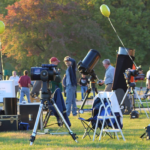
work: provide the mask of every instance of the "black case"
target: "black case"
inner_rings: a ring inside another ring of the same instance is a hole
[[[21,116],[21,121],[27,123],[29,123],[29,128],[31,131],[34,127],[34,126],[36,119],[40,104],[38,103],[33,104],[35,103],[28,103],[26,104],[19,104],[19,113]],[[40,122],[39,120],[38,129],[40,129]]]
[[[18,121],[20,117],[21,116],[15,115],[0,115],[0,131],[17,131],[18,129]]]

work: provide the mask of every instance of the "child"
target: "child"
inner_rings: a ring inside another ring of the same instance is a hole
[[[87,78],[86,75],[82,74],[80,79],[79,80],[79,85],[81,86],[81,90],[82,102],[84,99],[84,95],[88,88],[88,83],[89,83]]]

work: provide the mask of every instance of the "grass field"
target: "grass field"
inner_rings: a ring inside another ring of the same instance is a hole
[[[93,141],[87,137],[84,139],[82,139],[83,133],[84,133],[84,129],[81,123],[78,119],[78,116],[72,116],[72,114],[69,118],[71,122],[72,126],[71,127],[72,131],[77,134],[78,138],[78,143],[72,140],[71,136],[69,135],[48,135],[50,134],[42,135],[37,135],[33,146],[28,145],[30,144],[29,140],[32,132],[32,130],[27,131],[7,132],[0,132],[0,150],[28,150],[33,149],[38,150],[36,149],[45,150],[77,150],[98,150],[96,149],[112,150],[116,149],[121,150],[133,149],[134,150],[149,150],[150,148],[150,141],[140,139],[140,137],[144,132],[145,131],[144,127],[146,127],[149,123],[150,125],[150,119],[147,119],[145,114],[143,111],[141,115],[140,113],[140,118],[136,119],[130,119],[130,115],[124,115],[123,122],[123,133],[126,140],[125,143],[123,140],[119,132],[119,136],[120,140],[115,139],[111,139],[107,136],[103,137],[101,141],[98,141],[98,138]],[[48,127],[51,133],[56,131],[59,127],[56,125],[52,125],[54,126]],[[53,115],[49,120],[50,125],[51,124],[56,123],[56,119]],[[92,113],[88,112],[81,115],[85,118],[90,118]],[[67,132],[66,128],[64,127],[63,127],[59,129],[59,132]],[[77,95],[77,100],[81,100],[81,95],[79,92]],[[91,108],[91,106],[87,105],[83,108]],[[91,131],[91,138],[93,137],[93,133]],[[104,89],[103,88],[105,87],[99,89],[99,91]],[[138,86],[140,86],[140,83],[138,83]],[[90,97],[92,94],[91,92]],[[145,103],[144,106],[146,106]]]
[[[35,140],[34,145],[30,146],[29,141],[32,131],[27,131],[21,132],[23,131],[13,132],[0,132],[0,149],[3,150],[24,150],[33,149],[38,150],[36,149],[45,150],[53,149],[68,150],[82,150],[80,149],[86,150],[90,149],[94,150],[99,149],[112,150],[116,149],[121,150],[133,149],[136,150],[140,149],[143,150],[150,149],[150,141],[146,141],[146,139],[143,140],[139,137],[145,132],[144,127],[148,125],[150,123],[150,119],[147,119],[144,113],[140,114],[140,118],[138,119],[129,119],[129,115],[125,115],[123,121],[123,133],[125,137],[126,141],[124,142],[121,137],[120,132],[119,135],[120,140],[115,139],[111,139],[107,136],[103,137],[101,141],[98,141],[98,137],[94,142],[92,140],[87,137],[85,139],[81,139],[84,132],[84,129],[80,121],[79,121],[77,116],[70,116],[70,120],[72,125],[71,127],[72,131],[76,133],[78,137],[78,143],[72,140],[71,136],[69,135],[48,135],[50,134],[42,135],[37,135]],[[50,131],[51,132],[55,132],[58,128],[57,124],[53,126],[49,127]],[[92,114],[89,112],[81,115],[85,118],[89,118]],[[49,123],[55,123],[56,121],[55,117],[52,116],[49,121]],[[67,131],[65,127],[64,127],[60,129],[61,132],[65,132]],[[91,131],[91,138],[93,134]]]

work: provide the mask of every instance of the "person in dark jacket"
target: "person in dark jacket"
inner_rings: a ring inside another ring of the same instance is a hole
[[[75,96],[77,84],[76,75],[76,63],[74,59],[68,56],[67,55],[64,59],[64,62],[67,67],[66,74],[66,80],[65,78],[66,85],[65,83],[66,87],[66,111],[68,116],[70,115],[71,109],[71,104],[72,106],[72,112],[73,116],[76,116],[77,114],[76,100]]]

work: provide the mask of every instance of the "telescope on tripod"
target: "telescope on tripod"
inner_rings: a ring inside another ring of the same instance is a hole
[[[91,49],[89,51],[82,61],[79,61],[78,65],[77,63],[78,71],[82,74],[86,75],[90,75],[90,76],[89,80],[92,81],[96,80],[100,81],[96,74],[94,70],[94,68],[100,59],[101,57],[100,53],[97,50]],[[89,88],[86,92],[83,102],[80,108],[80,111],[82,111],[88,97],[91,91],[91,88]]]
[[[41,80],[42,82],[42,90],[40,92],[40,97],[41,103],[39,107],[39,109],[35,123],[33,131],[31,137],[30,141],[30,145],[32,145],[35,140],[37,132],[38,125],[39,123],[40,117],[42,114],[43,107],[45,103],[45,102],[49,104],[53,105],[53,106],[56,111],[58,115],[61,119],[65,125],[70,134],[74,141],[75,140],[77,143],[77,138],[75,133],[71,130],[68,124],[64,118],[63,114],[61,113],[55,102],[54,98],[51,97],[51,93],[49,89],[48,88],[48,83],[50,80],[53,81],[57,82],[61,82],[61,79],[59,73],[56,69],[56,65],[48,64],[48,65],[43,64],[42,67],[32,67],[31,70],[31,79],[34,80]]]
[[[128,93],[129,94],[132,96],[132,110],[130,118],[137,118],[139,117],[139,113],[135,110],[134,93],[136,95],[142,107],[143,107],[143,104],[136,90],[135,89],[136,83],[134,82],[130,82],[131,76],[135,77],[139,75],[139,71],[141,71],[141,66],[137,67],[134,71],[134,69],[130,69],[130,68],[126,70],[125,69],[124,77],[126,81],[127,85],[127,90],[120,104],[121,109],[126,109],[124,108],[124,104],[123,104],[125,99]],[[147,117],[148,119],[149,117],[145,109],[144,107],[144,109],[145,113]]]

